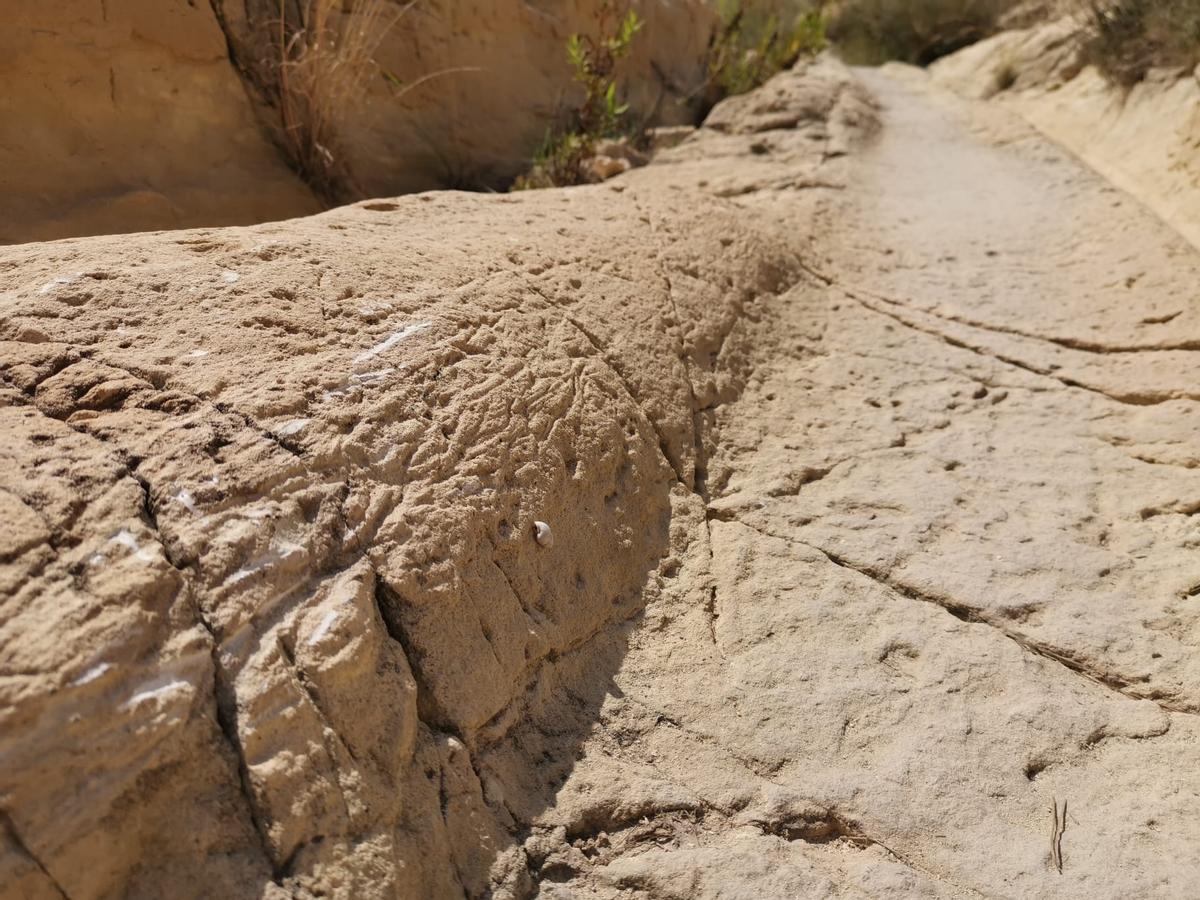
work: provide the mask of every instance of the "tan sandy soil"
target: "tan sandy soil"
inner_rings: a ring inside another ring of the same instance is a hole
[[[1199,257],[1174,231],[1003,110],[958,100],[899,68],[853,76],[823,60],[717,109],[704,131],[648,166],[601,186],[494,197],[441,193],[364,204],[269,226],[79,240],[7,249],[0,256],[4,543],[0,550],[0,897],[40,897],[1058,897],[1192,896],[1199,890],[1197,600]]]

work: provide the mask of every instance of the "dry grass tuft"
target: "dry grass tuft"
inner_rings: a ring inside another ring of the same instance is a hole
[[[289,22],[284,0],[280,0],[277,43],[278,59],[278,99],[283,147],[295,168],[320,195],[330,202],[338,202],[357,193],[338,138],[338,119],[362,99],[367,81],[376,70],[374,55],[385,35],[408,7],[397,7],[388,0],[308,0],[297,5],[299,21]]]

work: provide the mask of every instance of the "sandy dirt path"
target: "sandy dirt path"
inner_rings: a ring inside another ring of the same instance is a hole
[[[672,897],[1168,897],[1199,892],[1200,678],[1196,625],[1200,610],[1200,415],[1199,256],[1169,228],[1027,127],[993,110],[953,99],[907,69],[858,74],[881,105],[882,130],[870,149],[845,161],[820,203],[822,261],[809,281],[786,294],[759,337],[768,350],[740,402],[716,411],[718,442],[707,467],[703,517],[673,592],[649,606],[576,766],[541,821],[575,846],[542,861],[541,896]],[[741,202],[778,209],[787,199],[748,190]]]

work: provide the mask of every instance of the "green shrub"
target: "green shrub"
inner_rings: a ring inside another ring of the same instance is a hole
[[[837,45],[841,54],[848,62],[871,65],[893,60],[925,65],[994,33],[997,29],[1000,16],[1014,5],[1014,0],[844,0],[833,9],[828,28],[830,40]]]
[[[709,49],[706,104],[710,106],[724,97],[752,90],[783,69],[789,68],[803,55],[814,55],[826,47],[825,17],[820,4],[809,0],[718,0],[717,8],[722,23]]]
[[[1150,69],[1156,67],[1172,67],[1191,68],[1200,63],[1200,0],[1081,0],[1089,24],[1090,36],[1085,56],[1114,82],[1127,86],[1142,80]]]
[[[633,130],[627,121],[628,105],[622,102],[616,72],[619,62],[629,54],[634,39],[643,26],[642,20],[621,0],[604,0],[598,11],[596,36],[573,34],[566,44],[566,54],[575,80],[583,89],[583,102],[570,115],[566,124],[549,130],[543,143],[536,153],[530,173],[517,179],[514,189],[575,185],[585,182],[584,162],[593,155],[596,144],[602,139],[628,137]]]

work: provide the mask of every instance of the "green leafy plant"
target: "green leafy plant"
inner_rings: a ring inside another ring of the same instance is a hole
[[[717,5],[722,24],[709,48],[706,105],[711,105],[724,97],[752,90],[783,69],[791,67],[800,57],[816,55],[826,46],[826,16],[821,6],[765,0],[719,0]]]
[[[1200,63],[1200,0],[1081,0],[1090,33],[1085,52],[1086,59],[1097,66],[1111,81],[1129,87],[1142,80],[1150,69],[1157,67],[1191,68]]]
[[[566,123],[548,131],[545,139],[535,155],[532,172],[517,179],[514,189],[580,184],[585,181],[584,163],[593,154],[598,141],[608,138],[629,137],[631,129],[627,120],[628,104],[621,101],[617,74],[618,63],[629,55],[634,39],[645,24],[636,13],[620,0],[604,0],[597,13],[597,31],[595,35],[574,34],[567,40],[566,55],[571,68],[573,80],[583,88],[583,101],[569,116]]]

